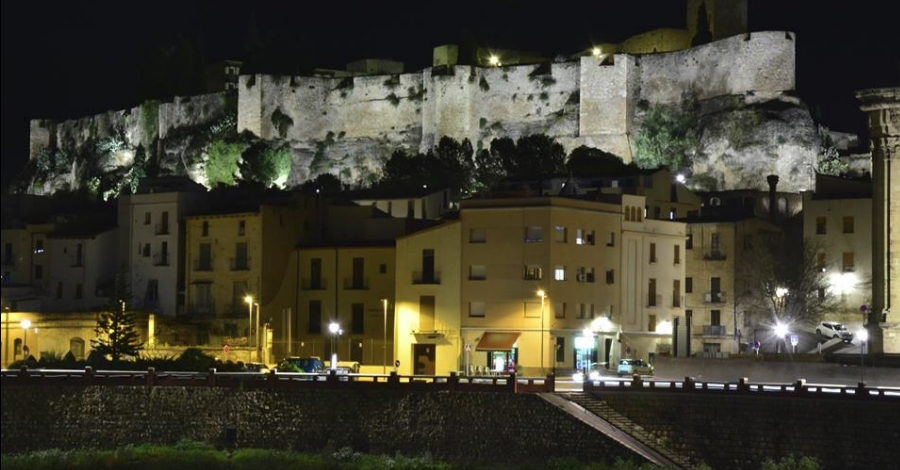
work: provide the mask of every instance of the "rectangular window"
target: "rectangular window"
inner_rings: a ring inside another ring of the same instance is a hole
[[[710,250],[714,253],[719,253],[721,249],[721,237],[719,233],[712,233],[711,236]]]
[[[654,314],[650,314],[652,315],[648,315],[648,331],[652,332],[656,331],[657,316]]]
[[[352,277],[351,281],[352,289],[365,289],[367,288],[364,275],[365,269],[365,265],[364,258],[360,257],[356,257],[352,259]]]
[[[654,307],[658,305],[657,291],[656,286],[656,278],[650,278],[648,284],[648,301],[647,305],[650,307]]]
[[[559,319],[564,319],[566,315],[566,304],[563,302],[555,302],[554,305],[554,318]]]
[[[364,303],[352,303],[351,308],[352,315],[351,330],[352,334],[364,334]]]
[[[246,242],[242,242],[240,243],[236,243],[235,248],[235,257],[232,264],[232,270],[249,270],[248,246]]]
[[[842,256],[842,270],[845,272],[851,272],[855,270],[854,261],[854,252],[844,252]]]
[[[83,284],[79,283],[75,285],[75,299],[78,300],[82,300],[84,295],[83,290]]]
[[[614,247],[615,245],[615,232],[609,232],[609,233],[606,246],[610,247]]]
[[[523,279],[528,280],[542,280],[542,269],[540,265],[534,264],[529,264],[524,267]]]
[[[843,219],[843,234],[854,234],[854,216],[844,216]]]
[[[34,276],[35,280],[42,280],[43,278],[43,265],[37,264],[35,265],[34,266]]]
[[[693,235],[691,234],[687,234],[686,237],[686,241],[685,246],[686,250],[689,250],[693,248]]]
[[[151,247],[150,243],[147,243],[143,245],[142,254],[143,257],[150,257],[151,253]]]
[[[469,307],[469,317],[485,317],[485,302],[470,302]]]
[[[147,285],[147,289],[145,293],[145,300],[149,302],[155,302],[159,300],[159,294],[158,279],[149,279]]]
[[[471,228],[469,235],[469,243],[486,243],[486,229],[482,228]]]
[[[535,243],[543,241],[542,230],[542,226],[531,226],[526,228],[525,239],[525,243]]]
[[[693,291],[693,278],[691,277],[686,277],[685,280],[685,292],[688,293],[692,293]]]
[[[674,259],[674,265],[680,265],[681,262],[680,257],[680,245],[675,244],[673,253]]]
[[[650,250],[649,261],[651,264],[657,262],[656,249],[656,243],[650,243]]]
[[[606,271],[606,283],[609,285],[614,284],[615,280],[615,274],[613,269]]]
[[[35,239],[35,244],[34,253],[36,254],[43,253],[44,251],[44,239],[40,238]]]
[[[565,338],[560,336],[556,337],[556,362],[561,363],[565,363]]]
[[[472,265],[470,267],[469,280],[486,280],[486,265]]]
[[[817,253],[816,254],[816,266],[815,264],[816,269],[822,271],[820,272],[824,272],[826,267],[826,253],[824,252],[819,252]]]
[[[250,306],[245,300],[245,298],[249,293],[247,281],[234,281],[232,288],[232,313],[236,315],[243,314],[245,310],[249,312]]]
[[[207,221],[203,221],[202,224],[202,231],[201,236],[205,237],[209,235],[209,222]]]
[[[823,235],[827,233],[826,226],[826,217],[824,216],[819,216],[817,217],[816,218],[816,234],[821,235]]]
[[[246,223],[243,219],[238,222],[238,236],[244,236],[246,232]]]
[[[565,267],[563,266],[556,266],[554,270],[554,280],[559,281],[565,281]]]
[[[145,212],[144,223],[144,225],[150,225],[151,223],[151,213],[149,212]]]
[[[196,260],[196,270],[201,271],[210,271],[211,269],[211,243],[201,243],[199,246],[199,259]]]
[[[576,313],[576,319],[590,319],[594,318],[594,308],[593,304],[583,303],[578,303],[578,309]]]
[[[714,326],[718,326],[721,325],[721,311],[719,310],[711,310],[710,313],[710,325]]]
[[[311,300],[309,303],[309,316],[308,333],[313,334],[318,334],[322,332],[322,305],[320,300]]]
[[[161,215],[160,223],[156,231],[157,234],[169,234],[169,215],[168,211],[163,211]]]
[[[567,243],[567,229],[562,226],[554,226],[554,238],[555,242],[560,243]]]
[[[387,272],[387,264],[385,263],[381,263],[379,266],[379,273],[382,274],[386,274]]]

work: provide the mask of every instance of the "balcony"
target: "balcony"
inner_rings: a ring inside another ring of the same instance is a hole
[[[662,295],[660,294],[649,294],[647,297],[647,307],[657,307],[662,305]]]
[[[249,258],[230,258],[230,271],[245,271],[249,270]]]
[[[169,224],[167,223],[157,223],[159,224],[155,224],[155,235],[168,235],[169,233]]]
[[[319,278],[301,278],[301,290],[327,290],[327,279]]]
[[[724,252],[720,250],[710,250],[712,251],[705,252],[703,256],[703,260],[714,261],[721,261],[726,260],[726,256]]]
[[[427,284],[436,285],[440,285],[440,272],[428,271],[414,271],[412,275],[412,284],[426,285]]]
[[[167,253],[159,253],[155,255],[154,256],[154,266],[168,266],[169,264],[169,257]]]
[[[726,303],[726,297],[724,292],[705,292],[704,295],[704,303]]]
[[[343,282],[343,286],[345,290],[369,290],[369,282],[368,278],[344,278]]]
[[[193,262],[194,271],[213,271],[213,266],[212,259],[206,259],[203,258],[199,259],[195,259]]]
[[[189,317],[204,318],[210,318],[215,317],[215,310],[214,305],[210,304],[190,304],[185,307],[184,311],[184,315]]]
[[[702,325],[702,336],[726,336],[726,327],[723,325]]]

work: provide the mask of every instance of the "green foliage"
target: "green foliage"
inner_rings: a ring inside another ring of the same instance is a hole
[[[114,292],[110,302],[105,310],[99,314],[95,331],[97,339],[91,339],[92,349],[100,356],[109,358],[114,365],[127,357],[136,357],[143,348],[143,344],[139,341],[140,337],[136,329],[136,319],[134,313],[127,308],[127,302],[131,296],[129,273],[122,271],[116,275]]]
[[[820,151],[818,156],[816,169],[818,173],[834,176],[840,176],[848,174],[850,170],[849,164],[842,160],[839,153],[826,129],[820,127],[818,131],[820,139]]]
[[[688,155],[692,153],[699,143],[696,116],[692,105],[678,108],[657,104],[649,108],[639,131],[635,139],[635,150],[634,163],[641,168],[652,168],[665,167],[675,171],[691,166]]]
[[[597,176],[620,173],[630,167],[617,156],[598,149],[585,146],[580,146],[571,152],[566,163],[566,168],[572,175],[583,177]]]
[[[819,470],[820,466],[816,459],[809,457],[795,457],[793,454],[776,461],[771,459],[764,460],[760,470]]]
[[[384,164],[382,177],[376,185],[383,186],[391,186],[405,188],[421,188],[423,184],[433,188],[448,188],[456,192],[467,193],[470,189],[474,169],[473,150],[470,142],[467,138],[461,143],[445,136],[439,142],[437,146],[426,154],[418,154],[410,156],[401,151],[396,151]]]
[[[241,156],[243,145],[238,143],[228,143],[222,140],[214,140],[210,145],[208,152],[208,158],[206,168],[208,183],[210,187],[214,187],[219,184],[231,185],[235,185],[235,176]]]
[[[140,112],[141,126],[145,136],[151,139],[158,137],[159,133],[159,101],[155,100],[146,100],[140,106]]]
[[[271,121],[273,125],[276,129],[279,135],[282,139],[286,138],[287,132],[294,123],[292,118],[288,115],[281,111],[280,107],[277,107],[273,112],[271,116]]]
[[[236,117],[232,114],[227,114],[209,125],[209,135],[211,139],[222,139],[231,138],[237,135],[237,126]]]
[[[482,91],[486,92],[490,90],[490,87],[485,77],[483,76],[482,76],[479,81],[479,86]]]
[[[266,187],[287,176],[291,167],[291,152],[289,147],[274,147],[268,142],[260,142],[251,146],[243,152],[242,161],[239,167],[245,181],[262,183]]]

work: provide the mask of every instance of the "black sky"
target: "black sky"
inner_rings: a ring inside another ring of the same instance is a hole
[[[373,57],[404,61],[408,73],[429,66],[434,45],[460,43],[465,31],[479,39],[479,45],[534,51],[547,55],[570,54],[590,46],[592,42],[617,42],[632,34],[658,27],[685,27],[684,0],[573,1],[569,0],[459,0],[447,2],[411,1],[321,2],[264,0],[252,2],[184,0],[177,1],[127,2],[109,0],[41,2],[16,0],[0,2],[2,26],[2,182],[4,189],[27,159],[30,118],[72,118],[134,106],[143,101],[138,84],[140,64],[181,35],[202,42],[208,61],[231,58],[241,60],[251,18],[263,39],[275,33],[281,46],[322,67],[342,68],[350,61]],[[865,121],[853,94],[856,89],[900,85],[900,34],[887,2],[875,0],[833,1],[749,0],[749,30],[788,30],[797,33],[797,92],[813,111],[814,118],[832,129],[865,134]]]

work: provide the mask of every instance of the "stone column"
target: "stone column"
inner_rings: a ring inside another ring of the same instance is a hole
[[[870,133],[870,147],[872,158],[873,191],[872,196],[872,305],[868,312],[866,328],[869,332],[868,353],[879,354],[885,352],[884,333],[879,323],[896,323],[900,318],[900,311],[889,311],[900,309],[900,262],[896,259],[900,252],[900,163],[892,161],[900,155],[900,88],[880,88],[857,91],[856,96],[861,103],[861,110],[867,114]]]

